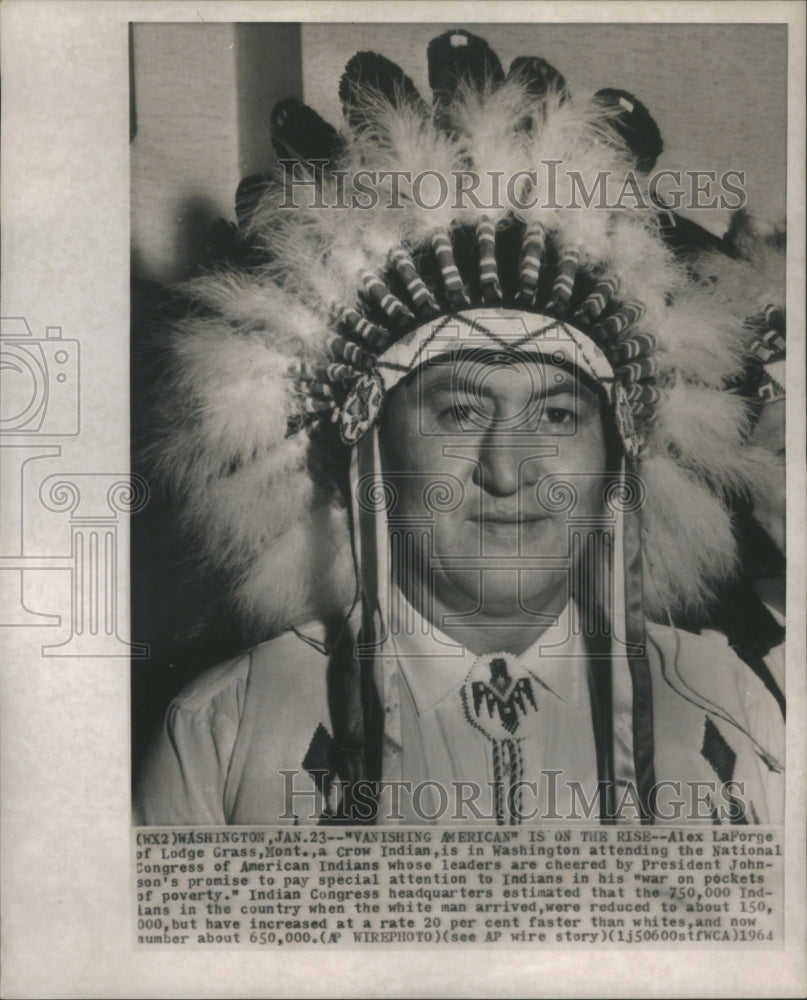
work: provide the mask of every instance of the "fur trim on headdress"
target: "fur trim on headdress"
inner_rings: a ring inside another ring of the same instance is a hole
[[[692,271],[664,243],[657,214],[630,201],[616,209],[547,207],[528,170],[545,177],[545,163],[561,160],[564,172],[556,200],[570,199],[569,177],[579,176],[587,192],[606,171],[605,197],[612,198],[614,179],[634,170],[636,186],[662,146],[654,124],[639,102],[613,99],[617,91],[571,97],[560,75],[540,59],[516,60],[507,77],[484,41],[452,31],[429,47],[436,107],[429,107],[398,67],[369,52],[350,60],[340,91],[347,120],[338,134],[309,109],[289,101],[273,114],[278,144],[295,158],[297,208],[290,208],[283,174],[241,205],[239,235],[252,254],[252,267],[205,274],[183,289],[193,308],[168,334],[168,370],[154,393],[157,432],[147,451],[152,468],[173,493],[184,527],[203,547],[203,556],[230,575],[235,603],[266,635],[352,603],[356,590],[345,496],[347,449],[337,437],[335,424],[359,380],[391,342],[432,318],[472,306],[506,305],[565,318],[603,348],[623,385],[640,435],[640,466],[648,495],[642,518],[649,579],[645,589],[648,613],[657,617],[707,606],[714,586],[732,572],[737,560],[727,495],[758,492],[770,475],[769,459],[744,444],[749,419],[745,400],[726,391],[746,365],[754,337],[747,317],[781,299],[780,262],[758,243],[741,255],[702,254]],[[481,210],[472,199],[428,209],[444,177],[470,170],[485,179],[477,195],[486,205],[492,176],[529,178],[516,190],[521,203]],[[369,203],[388,196],[390,183],[358,178],[358,171],[398,171],[398,209]],[[626,125],[624,107],[647,118],[639,131]],[[412,179],[425,174],[419,191]]]

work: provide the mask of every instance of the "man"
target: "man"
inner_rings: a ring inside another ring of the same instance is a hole
[[[174,702],[141,778],[135,817],[145,823],[643,821],[769,822],[781,818],[782,716],[768,689],[727,647],[670,627],[673,615],[707,607],[715,587],[734,572],[736,553],[727,498],[731,490],[757,489],[771,468],[764,454],[744,444],[744,404],[723,390],[745,363],[749,336],[735,299],[687,274],[666,247],[655,215],[617,203],[613,210],[577,210],[558,191],[544,198],[536,167],[561,161],[564,178],[647,174],[661,145],[658,131],[639,101],[613,90],[576,103],[558,73],[540,59],[516,59],[507,76],[483,40],[456,30],[434,40],[428,53],[436,106],[430,110],[400,68],[369,52],[350,60],[340,88],[348,131],[339,137],[309,109],[285,102],[274,114],[277,140],[292,145],[303,168],[251,201],[239,239],[252,255],[249,269],[203,278],[190,289],[198,308],[172,332],[170,381],[158,388],[163,431],[153,450],[213,558],[233,574],[239,606],[277,637],[200,677]],[[496,176],[510,178],[503,203],[424,196],[425,181],[470,175],[499,190]],[[390,170],[398,175],[393,204],[383,200]]]

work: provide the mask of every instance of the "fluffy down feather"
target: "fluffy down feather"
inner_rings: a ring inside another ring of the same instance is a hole
[[[643,322],[644,329],[658,327],[667,311],[669,295],[684,284],[684,274],[682,266],[658,237],[653,219],[646,213],[637,213],[619,215],[615,220],[608,249],[610,267],[619,279],[620,294],[624,299],[641,301],[645,307]]]
[[[203,490],[209,480],[281,444],[285,438],[287,420],[299,404],[292,395],[285,374],[287,360],[270,349],[261,337],[242,337],[222,330],[219,324],[200,323],[193,336],[178,333],[172,341],[173,378],[160,386],[154,409],[160,430],[159,439],[151,445],[152,465],[174,488],[183,491]]]
[[[535,193],[539,201],[536,207],[517,212],[528,222],[540,222],[549,232],[555,232],[560,247],[579,250],[582,261],[596,264],[609,263],[611,258],[611,232],[614,221],[612,213],[601,208],[601,200],[614,205],[632,161],[631,151],[613,128],[611,113],[594,96],[584,95],[568,99],[564,91],[552,89],[541,104],[533,105],[526,160],[538,174],[539,182]],[[625,214],[633,216],[638,226],[643,226],[642,213],[628,199]],[[514,162],[509,172],[514,175],[520,166]],[[555,206],[577,205],[574,210],[551,207]],[[586,207],[588,197],[594,200]]]
[[[225,319],[229,332],[259,335],[274,352],[296,358],[312,357],[319,352],[327,332],[325,320],[296,296],[287,293],[268,276],[232,271],[218,271],[190,281],[184,286],[185,293],[199,309],[210,311]],[[188,335],[193,339],[198,329],[196,324]]]
[[[681,287],[672,304],[659,315],[658,336],[664,350],[663,367],[678,373],[684,378],[718,388],[742,370],[747,354],[751,333],[744,324],[744,316],[737,312],[732,301],[719,286],[704,284],[691,284],[686,287]]]
[[[509,80],[498,88],[487,87],[480,91],[465,86],[460,88],[457,101],[449,108],[449,122],[456,136],[457,150],[461,164],[480,178],[481,183],[475,195],[486,206],[495,205],[496,182],[487,172],[495,168],[506,179],[524,168],[528,129],[533,125],[536,111],[536,103],[523,84],[515,80]],[[485,208],[488,218],[496,222],[506,215],[507,209],[500,189],[497,208]]]
[[[297,521],[270,546],[263,548],[236,579],[233,603],[257,639],[315,618],[325,619],[334,614],[344,615],[356,599],[356,581],[346,513],[339,505],[317,506],[309,517]]]
[[[785,235],[783,222],[764,222],[752,217],[743,209],[734,213],[726,239],[740,257],[739,261],[716,252],[704,253],[697,260],[697,269],[702,276],[719,285],[724,295],[736,311],[748,316],[770,304],[783,307],[785,302]]]
[[[658,621],[666,622],[669,614],[700,609],[708,605],[718,584],[730,578],[736,570],[737,556],[730,514],[720,500],[690,473],[681,468],[671,457],[653,454],[642,462],[641,473],[647,496],[642,512],[642,535],[645,558],[645,603],[648,614]]]
[[[433,117],[424,115],[420,106],[407,102],[397,105],[381,94],[367,92],[363,97],[363,109],[370,124],[359,132],[351,133],[340,167],[352,174],[360,168],[376,171],[407,171],[410,176],[399,176],[400,201],[408,210],[385,213],[399,217],[394,224],[403,226],[401,236],[410,242],[424,241],[434,230],[450,226],[454,214],[452,197],[438,208],[425,208],[420,205],[438,205],[440,188],[434,171],[446,177],[463,167],[462,151],[454,139],[439,127]],[[364,212],[349,213],[361,229],[371,222]],[[377,190],[385,199],[389,189],[384,182]],[[415,186],[418,176],[425,177],[416,191]]]
[[[673,452],[688,468],[723,493],[749,493],[764,496],[778,466],[775,456],[760,448],[749,447],[744,442],[752,426],[747,402],[739,395],[705,386],[680,382],[669,390],[665,405],[660,408],[658,426],[653,441],[655,447]]]

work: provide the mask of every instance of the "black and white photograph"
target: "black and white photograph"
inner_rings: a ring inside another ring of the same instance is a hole
[[[153,310],[133,331],[133,351],[147,384],[135,399],[136,467],[152,488],[152,507],[134,518],[135,631],[148,639],[152,617],[164,621],[165,655],[133,663],[134,707],[186,672],[135,778],[135,822],[149,825],[433,822],[514,824],[544,820],[765,824],[782,822],[784,759],[784,427],[785,302],[784,162],[766,154],[785,145],[785,32],[782,26],[668,27],[661,61],[652,25],[602,29],[498,25],[500,57],[483,29],[398,25],[134,26],[133,35],[133,208],[147,216],[186,161],[179,133],[164,127],[173,106],[185,114],[170,53],[201,67],[198,51],[234,37],[239,127],[263,127],[263,158],[235,187],[231,217],[201,222],[214,203],[198,194],[179,203],[182,224],[206,237],[187,283],[169,290],[136,274],[135,290]],[[338,96],[338,128],[288,88],[310,59]],[[655,96],[696,37],[702,78],[671,103]],[[288,52],[294,42],[299,56],[271,95],[251,86],[254,60]],[[735,66],[749,99],[726,87],[726,111],[693,100],[716,78],[716,67]],[[137,222],[134,263],[141,274],[160,270],[159,241]],[[625,73],[614,57],[621,47],[644,53],[644,66]],[[405,69],[382,51],[391,35],[412,59]],[[232,155],[257,142],[232,125]],[[754,100],[760,115],[753,150],[746,141]],[[651,95],[639,88],[642,68],[655,77]],[[754,189],[762,189],[764,219],[754,215]],[[341,68],[337,52],[350,43],[358,49]],[[233,656],[207,664],[229,640]]]
[[[4,943],[8,996],[552,996],[588,996],[635,995],[799,996],[804,983],[804,454],[803,149],[804,12],[795,5],[483,4],[203,4],[36,4],[10,4],[3,57],[4,290],[2,312],[2,551],[4,694]],[[43,944],[73,912],[108,943],[54,946],[71,971],[61,982],[31,965],[34,927]],[[26,37],[57,61],[61,89],[12,51],[7,38]],[[19,137],[54,122],[43,164],[19,153]]]

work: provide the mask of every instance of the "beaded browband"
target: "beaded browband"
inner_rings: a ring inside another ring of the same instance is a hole
[[[359,306],[333,306],[331,313],[335,335],[328,344],[332,360],[313,365],[300,362],[289,368],[306,400],[305,408],[311,420],[337,420],[345,444],[354,444],[375,421],[389,380],[378,373],[379,364],[392,346],[408,340],[412,343],[412,363],[417,330],[439,330],[438,322],[445,317],[463,316],[473,309],[507,309],[555,320],[555,326],[576,334],[605,356],[618,386],[614,391],[624,421],[630,422],[625,437],[626,448],[634,458],[640,452],[645,432],[652,426],[660,396],[655,336],[641,326],[645,306],[635,299],[619,301],[617,274],[601,269],[599,275],[582,269],[578,250],[569,249],[559,254],[542,226],[522,227],[507,219],[498,230],[507,234],[497,245],[497,226],[484,217],[473,231],[438,232],[417,255],[399,246],[389,252],[387,271],[363,273]],[[406,371],[405,353],[397,362],[401,371]]]

